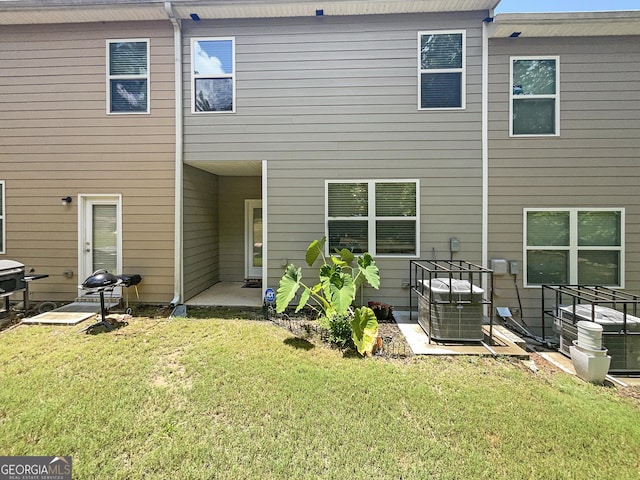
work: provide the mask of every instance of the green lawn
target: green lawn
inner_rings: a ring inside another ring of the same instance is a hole
[[[79,327],[22,326],[0,333],[0,455],[72,455],[75,479],[317,479],[566,479],[639,479],[640,468],[640,409],[638,403],[618,396],[613,389],[585,384],[567,375],[543,370],[536,374],[517,362],[487,358],[416,358],[406,362],[344,357],[339,351],[314,346],[267,322],[209,319],[135,320],[121,330],[94,336],[78,333]]]

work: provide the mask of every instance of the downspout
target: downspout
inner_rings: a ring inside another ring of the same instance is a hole
[[[262,253],[263,257],[262,272],[262,280],[263,300],[265,297],[265,292],[268,287],[268,240],[268,188],[268,167],[267,160],[262,160],[262,182],[261,186],[262,192],[261,198],[262,202],[263,229],[262,234]]]
[[[488,73],[489,63],[489,55],[488,51],[489,45],[488,39],[489,31],[489,24],[493,22],[494,10],[491,9],[488,16],[482,21],[482,52],[481,99],[481,131],[482,153],[482,207],[481,246],[482,266],[488,269],[488,229],[489,187],[489,160],[488,137],[488,93],[489,77]],[[491,302],[493,305],[494,295],[493,289],[494,285],[488,285],[489,279],[487,275],[483,275],[482,287],[486,293],[491,288]],[[484,315],[490,319],[491,329],[493,322],[493,311],[487,311],[493,306],[484,305]]]
[[[488,267],[488,225],[489,169],[488,132],[488,83],[489,79],[488,70],[489,64],[488,43],[489,25],[493,20],[494,12],[493,9],[489,11],[489,16],[483,20],[482,27],[482,53],[481,98],[481,118],[482,166],[482,228],[481,248],[482,264],[484,267]]]
[[[180,21],[176,19],[170,2],[166,1],[163,7],[173,27],[174,34],[175,104],[175,179],[174,190],[175,194],[174,207],[174,296],[170,303],[171,306],[179,305],[183,300],[183,199],[183,131],[182,78],[182,35]]]

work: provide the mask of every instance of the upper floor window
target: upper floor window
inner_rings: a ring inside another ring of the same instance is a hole
[[[510,110],[511,126],[510,131],[512,136],[559,135],[559,57],[522,57],[520,58],[511,58],[511,94]]]
[[[6,231],[5,224],[5,182],[2,180],[0,180],[0,254],[5,254],[5,235]]]
[[[107,40],[107,74],[108,80],[107,91],[107,113],[149,113],[149,91],[150,87],[149,76],[149,40],[144,39],[134,40]]]
[[[346,248],[356,254],[368,252],[374,255],[395,255],[414,256],[418,255],[418,182],[414,180],[365,180],[361,181],[326,181],[327,234],[329,250]]]
[[[439,31],[435,32],[419,32],[418,36],[419,76],[419,109],[460,109],[465,107],[465,64],[466,38],[465,31]]]
[[[569,208],[567,209],[524,209],[524,229],[526,274],[525,285],[530,286],[546,284],[555,285],[575,285],[580,284],[622,287],[624,283],[624,209],[593,209]]]
[[[224,38],[194,39],[192,43],[191,56],[192,79],[191,83],[192,99],[192,113],[209,112],[235,112],[235,37]]]

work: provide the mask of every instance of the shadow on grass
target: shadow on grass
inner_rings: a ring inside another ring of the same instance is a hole
[[[305,350],[307,351],[313,349],[315,346],[310,342],[304,339],[296,337],[292,337],[284,340],[284,344],[295,348]]]
[[[349,347],[343,351],[343,358],[357,359],[361,359],[365,357],[359,354],[355,348],[351,347]]]
[[[209,307],[188,307],[187,312],[187,317],[195,319],[207,319],[211,318],[228,319],[245,319],[250,320],[263,319],[262,309],[253,307],[242,307],[213,306]]]

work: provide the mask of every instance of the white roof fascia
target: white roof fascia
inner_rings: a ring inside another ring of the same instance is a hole
[[[497,14],[489,29],[489,38],[502,38],[511,37],[514,33],[519,32],[519,37],[561,37],[584,36],[638,35],[640,35],[640,10],[633,10],[629,11],[587,12],[539,13],[513,13]]]
[[[209,0],[176,0],[170,2],[177,19],[191,19],[191,14],[196,14],[201,19],[295,17],[317,15],[317,10],[322,10],[322,14],[328,16],[406,13],[425,13],[475,11],[492,10],[501,0],[301,0],[220,0],[213,2]],[[0,25],[75,23],[121,21],[167,20],[163,0],[0,0]]]
[[[222,0],[214,3],[209,1],[184,1],[178,0],[173,3],[175,9],[182,18],[189,18],[193,12],[203,19],[247,18],[293,17],[316,16],[316,10],[322,10],[322,16],[336,16],[382,14],[454,12],[493,10],[501,0],[321,0],[283,0],[267,1],[245,0]]]

